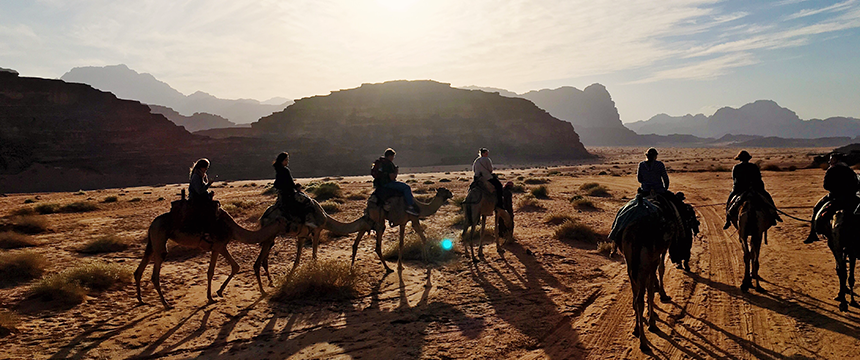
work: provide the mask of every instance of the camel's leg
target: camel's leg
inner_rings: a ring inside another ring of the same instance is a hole
[[[763,239],[761,233],[757,236],[752,237],[752,246],[751,253],[752,279],[755,279],[755,287],[757,291],[764,291],[760,284],[759,275],[759,261],[761,248]]]
[[[304,241],[304,237],[300,236],[297,236],[296,242],[297,246],[297,252],[292,269],[290,271],[287,276],[288,278],[292,276],[292,275],[297,269],[299,265],[303,248]]]
[[[207,297],[210,304],[215,302],[211,294],[211,286],[212,280],[214,276],[215,268],[219,252],[214,249],[213,248],[211,252],[209,268],[207,272]]]
[[[427,241],[425,235],[424,230],[417,217],[415,219],[411,221],[412,226],[422,243],[422,261],[427,262],[428,258],[427,247]]]
[[[313,250],[312,255],[313,260],[316,260],[318,251],[319,241],[321,234],[322,229],[320,228],[316,228],[318,229],[313,229],[311,233],[312,239],[312,246]]]
[[[849,288],[848,291],[851,298],[850,305],[856,307],[860,307],[860,305],[855,301],[855,297],[853,289],[855,282],[854,273],[856,260],[856,256],[852,255],[849,255],[848,260],[849,271],[848,274],[848,284]]]
[[[503,250],[502,245],[499,240],[500,239],[499,232],[499,224],[500,220],[498,214],[497,216],[494,211],[495,228],[494,233],[495,238],[494,239],[498,253],[501,255],[504,253],[504,248]]]
[[[398,255],[398,262],[397,264],[398,274],[402,274],[403,267],[402,262],[403,247],[404,243],[405,233],[405,223],[401,225],[400,224],[399,232]]]
[[[361,240],[365,233],[365,231],[361,230],[363,231],[359,231],[357,236],[352,247],[351,266],[351,267],[355,265],[354,264],[359,244],[360,240]]]
[[[478,240],[479,244],[479,249],[478,254],[479,258],[483,258],[484,257],[483,252],[483,239],[485,231],[486,220],[486,216],[482,215],[480,215],[481,227],[479,238]]]
[[[742,292],[746,292],[752,285],[750,273],[751,253],[750,255],[749,245],[746,237],[742,235],[741,243],[744,255],[744,276],[742,282],[742,284],[740,288]]]
[[[836,259],[836,271],[839,278],[840,286],[839,293],[836,300],[839,301],[839,307],[840,311],[847,311],[848,304],[845,298],[846,292],[846,259],[844,254],[840,251],[835,251],[834,255]]]
[[[660,281],[656,276],[656,274],[652,274],[648,279],[649,285],[646,292],[649,315],[649,325],[648,330],[654,333],[658,329],[656,324],[657,316],[655,311],[654,300],[654,296],[655,290],[660,289],[658,290],[662,291],[662,285],[659,285]]]
[[[260,271],[261,265],[265,268],[267,277],[269,281],[269,286],[272,286],[272,280],[268,270],[268,266],[267,259],[274,244],[274,240],[259,244],[261,245],[261,251],[259,255],[254,264],[254,272],[261,292],[264,296],[266,293],[261,280],[261,275]]]
[[[382,264],[386,271],[386,273],[390,273],[394,271],[393,270],[389,268],[382,255],[381,245],[382,239],[385,230],[383,227],[383,229],[376,231],[376,247],[375,249],[378,256]]]
[[[465,219],[466,223],[462,233],[461,238],[464,241],[468,241],[469,245],[469,249],[466,249],[465,252],[471,260],[474,256],[474,251],[472,247],[472,245],[471,238],[467,238],[467,233],[471,235],[470,228],[472,227],[470,219]],[[471,249],[471,254],[470,252]]]
[[[657,268],[657,274],[660,276],[656,279],[656,285],[659,292],[661,302],[667,302],[671,301],[671,297],[666,294],[664,286],[664,275],[666,267],[665,266],[665,261],[666,253],[660,254],[660,261]]]
[[[475,223],[474,223],[470,226],[471,228],[468,240],[469,242],[471,254],[471,260],[476,263],[479,261],[477,257],[476,256],[474,249],[474,235],[477,230],[477,219]]]
[[[142,276],[145,269],[149,262],[153,252],[153,247],[151,237],[150,237],[147,242],[144,254],[140,264],[134,273],[134,277],[135,281],[137,297],[139,304],[144,304],[141,295],[141,287],[140,285]]]
[[[222,250],[221,248],[221,253],[225,258],[231,267],[231,273],[221,286],[217,292],[218,297],[223,297],[223,292],[227,285],[234,276],[239,270],[239,265],[229,253],[227,249],[226,244]]]
[[[173,307],[166,300],[163,293],[160,283],[160,273],[161,267],[163,263],[166,258],[167,253],[166,244],[166,238],[165,241],[154,244],[153,271],[151,279],[154,287],[160,297],[162,303],[165,308],[170,309]]]

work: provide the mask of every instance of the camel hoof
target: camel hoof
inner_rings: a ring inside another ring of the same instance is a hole
[[[750,287],[750,286],[745,283],[741,285],[740,289],[743,293],[747,293]]]
[[[208,303],[209,305],[217,303],[218,301],[213,298],[209,298],[208,301]]]
[[[685,264],[684,266],[684,270],[689,272],[690,270],[690,268],[689,264]]]
[[[223,290],[218,290],[220,291],[216,291],[218,292],[216,293],[218,297],[223,297],[221,298],[225,297],[223,295]]]
[[[661,295],[660,296],[660,300],[662,303],[666,303],[671,302],[672,298],[670,296],[663,294]]]
[[[650,324],[648,328],[649,331],[653,333],[654,332],[656,332],[660,329],[655,325],[657,324]]]
[[[473,259],[472,257],[472,262],[475,263],[479,263],[480,261],[480,259],[476,257],[474,257]]]
[[[860,304],[859,304],[855,301],[853,299],[850,303],[850,306],[853,307],[860,308]]]
[[[387,275],[388,274],[393,273],[393,270],[389,268],[386,267],[385,270]]]
[[[164,306],[166,310],[172,310],[174,307],[170,304],[165,302],[164,304],[163,302],[163,306]]]
[[[504,255],[505,251],[503,248],[499,247],[497,249],[499,255]]]
[[[683,265],[679,263],[677,264],[676,265],[676,269],[682,270],[683,269]]]
[[[839,305],[839,310],[843,312],[847,312],[848,310],[848,303],[844,301],[841,301]]]
[[[632,333],[633,336],[638,338],[639,336],[639,330],[637,326],[636,329],[635,327]]]
[[[640,346],[639,347],[642,352],[646,353],[650,353],[651,351],[651,350],[647,343],[643,342],[640,342]]]
[[[757,292],[764,293],[768,291],[759,285],[755,285],[757,286],[755,288]]]

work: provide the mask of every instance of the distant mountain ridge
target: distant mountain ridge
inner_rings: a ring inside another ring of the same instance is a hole
[[[266,115],[282,110],[292,102],[286,99],[277,105],[271,103],[284,98],[277,98],[269,99],[264,103],[251,99],[237,99],[233,100],[221,99],[201,91],[186,96],[166,83],[147,73],[139,73],[129,68],[125,64],[100,67],[75,67],[61,77],[63,81],[88,84],[100,90],[112,92],[120,98],[135,100],[148,104],[168,107],[185,116],[190,116],[195,113],[205,113],[218,115],[238,124],[251,123]]]
[[[180,114],[171,108],[158,105],[149,105],[152,113],[164,115],[168,119],[177,125],[185,127],[186,131],[193,132],[209,129],[228,128],[237,126],[238,125],[221,116],[205,113],[195,113],[191,116],[187,116]]]
[[[699,114],[695,115],[673,116],[659,114],[647,120],[625,124],[630,128],[640,134],[668,135],[673,134],[689,134],[700,137],[718,138],[728,134],[803,139],[838,137],[853,137],[860,136],[860,119],[844,117],[833,117],[822,120],[802,120],[792,111],[779,105],[771,100],[759,100],[739,108],[723,107],[710,116]]]

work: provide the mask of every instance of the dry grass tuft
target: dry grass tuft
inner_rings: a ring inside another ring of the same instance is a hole
[[[333,201],[327,201],[320,203],[320,205],[325,212],[329,214],[332,214],[340,212],[340,208],[339,204]]]
[[[278,190],[273,186],[269,186],[271,187],[267,187],[263,192],[262,190],[261,195],[273,196],[277,196],[278,192]]]
[[[116,264],[99,261],[89,263],[68,269],[56,274],[47,277],[41,280],[30,289],[29,294],[30,298],[37,298],[45,301],[58,300],[65,303],[77,304],[84,301],[88,290],[101,291],[106,290],[118,284],[130,282],[132,273],[130,269]]]
[[[444,238],[441,234],[430,234],[426,234],[427,242],[423,244],[417,235],[410,235],[404,240],[402,261],[414,260],[425,261],[428,263],[439,264],[455,259],[459,250],[459,237],[451,237],[447,239],[452,241],[453,247],[451,250],[443,250],[441,244]],[[383,258],[387,261],[397,261],[398,255],[398,242],[391,242],[383,251]],[[427,256],[426,260],[422,256],[422,247],[426,250]]]
[[[461,228],[465,226],[466,226],[466,220],[464,215],[462,214],[458,214],[453,217],[450,223],[450,227],[454,227]]]
[[[462,208],[462,205],[465,200],[465,196],[457,196],[453,198],[452,197],[450,204],[451,204],[459,208]]]
[[[32,215],[36,214],[36,211],[31,207],[23,207],[13,210],[11,214],[11,215],[16,216],[23,216]]]
[[[323,298],[332,299],[341,299],[354,297],[360,284],[360,274],[356,268],[351,268],[349,261],[339,260],[319,260],[302,263],[291,276],[282,280],[270,299],[279,302],[287,302],[291,300],[306,299],[319,299]]]
[[[18,317],[11,312],[3,310],[0,310],[0,337],[4,337],[9,335],[14,332],[16,332],[19,321]]]
[[[30,236],[7,231],[0,233],[0,249],[12,249],[26,247],[31,247],[36,246],[39,244]]]
[[[556,239],[563,240],[573,240],[591,243],[597,243],[601,236],[595,232],[592,228],[585,224],[575,221],[567,221],[557,228],[554,235]]]
[[[114,234],[108,234],[91,240],[82,246],[78,251],[82,253],[91,254],[115,252],[126,250],[129,246],[129,242]]]
[[[520,199],[517,206],[519,211],[528,212],[534,212],[545,211],[545,209],[533,195],[529,194]]]
[[[762,167],[763,172],[764,171],[771,171],[778,172],[783,170],[781,167],[775,164],[769,164]]]
[[[549,199],[549,194],[548,189],[545,185],[541,185],[541,186],[531,189],[530,193],[536,198],[539,199]]]
[[[353,193],[346,196],[347,201],[348,200],[366,200],[367,198],[368,197],[360,193]]]
[[[98,206],[95,204],[83,201],[78,201],[61,206],[59,209],[60,212],[69,213],[73,213],[88,212],[93,211],[98,209]]]
[[[596,205],[590,200],[579,195],[572,197],[570,201],[576,209],[581,210],[592,211],[597,209]]]
[[[602,241],[597,243],[597,252],[606,256],[609,256],[613,250],[615,246],[613,242],[609,241]]]
[[[12,229],[17,232],[27,234],[38,234],[46,231],[48,226],[46,221],[40,217],[34,216],[22,216],[17,218],[13,222]]]
[[[550,179],[546,178],[530,178],[528,179],[523,180],[524,184],[531,185],[546,184],[550,182]]]
[[[608,191],[608,188],[597,183],[586,183],[580,186],[580,190],[584,192],[587,196],[603,197],[607,197],[611,195]]]
[[[514,193],[525,193],[526,189],[522,184],[516,184],[511,187],[511,192]]]
[[[342,192],[340,187],[337,183],[333,182],[327,182],[311,187],[309,187],[307,191],[314,194],[314,199],[320,202],[328,200],[333,198],[337,198],[342,197]]]
[[[55,204],[47,203],[45,204],[40,204],[34,207],[35,212],[36,212],[40,214],[52,214],[58,212],[59,209],[59,205]]]
[[[16,252],[12,253],[6,253],[0,254],[0,286],[14,285],[41,276],[46,266],[46,261],[41,255],[31,252]]]
[[[118,201],[118,197],[116,196],[108,196],[104,198],[102,202],[105,203],[113,203]]]
[[[553,225],[559,225],[564,223],[568,221],[575,221],[571,216],[563,214],[555,213],[548,215],[544,220],[545,225],[546,224]]]

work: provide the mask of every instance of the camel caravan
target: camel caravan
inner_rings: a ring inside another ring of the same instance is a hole
[[[278,154],[273,164],[276,176],[273,186],[278,195],[276,202],[267,208],[259,220],[259,229],[254,231],[243,228],[213,198],[207,174],[210,165],[207,159],[198,160],[190,171],[188,197],[172,202],[170,211],[155,218],[148,230],[148,240],[142,260],[134,275],[138,301],[142,304],[140,284],[143,273],[149,262],[153,262],[152,283],[165,308],[172,307],[164,296],[159,280],[161,267],[167,253],[168,238],[184,246],[211,252],[207,278],[207,297],[212,303],[211,284],[217,258],[222,255],[231,266],[231,273],[217,291],[219,297],[240,267],[227,251],[227,244],[233,240],[247,244],[259,244],[260,252],[253,267],[261,294],[267,294],[260,275],[263,268],[270,288],[273,284],[268,264],[269,255],[277,236],[296,238],[296,256],[288,277],[299,268],[303,246],[308,240],[312,245],[312,257],[316,261],[320,236],[323,230],[341,234],[357,234],[352,246],[351,267],[355,262],[359,244],[366,233],[375,232],[375,251],[387,274],[393,272],[382,257],[381,242],[387,226],[399,228],[397,270],[401,274],[405,229],[409,223],[423,243],[427,242],[420,220],[435,214],[454,194],[441,186],[429,203],[416,201],[408,184],[396,180],[400,169],[393,163],[397,152],[389,148],[372,164],[373,190],[362,215],[351,222],[343,223],[329,216],[315,199],[310,198],[294,180],[289,169],[289,153]],[[690,271],[689,263],[693,241],[699,234],[699,222],[693,206],[685,202],[685,194],[669,192],[669,178],[664,164],[657,160],[658,152],[653,147],[645,153],[646,160],[639,163],[637,177],[640,186],[635,197],[618,210],[608,237],[615,245],[612,253],[621,252],[625,260],[632,291],[635,322],[633,333],[640,341],[640,347],[644,352],[650,349],[644,330],[646,302],[648,306],[648,329],[655,332],[657,318],[654,309],[654,294],[659,293],[661,302],[670,301],[663,284],[666,257],[680,269]],[[837,298],[840,311],[847,311],[849,306],[860,307],[854,298],[854,269],[859,247],[854,240],[860,235],[860,199],[857,195],[860,185],[854,171],[843,162],[840,154],[833,153],[824,180],[824,187],[829,193],[815,205],[811,220],[794,219],[811,222],[810,232],[804,243],[812,243],[824,236],[836,260],[840,287]],[[762,291],[759,275],[761,246],[767,243],[767,231],[782,220],[772,198],[765,188],[758,165],[749,162],[752,156],[743,149],[734,159],[739,161],[732,170],[733,187],[725,205],[726,219],[724,231],[734,227],[743,250],[744,274],[740,291]],[[494,172],[488,149],[482,147],[473,165],[474,179],[462,204],[465,224],[461,238],[470,244],[465,252],[470,261],[479,262],[483,257],[483,237],[488,216],[494,221],[493,235],[498,253],[503,255],[505,243],[513,240],[514,214],[512,203],[512,182],[502,185]],[[480,224],[477,255],[474,249],[477,228]]]

